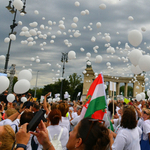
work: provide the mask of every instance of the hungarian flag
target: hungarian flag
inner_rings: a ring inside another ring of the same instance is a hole
[[[102,74],[98,74],[100,75],[95,79],[91,85],[86,97],[86,99],[87,101],[83,107],[81,114],[81,119],[86,117],[90,117],[96,119],[101,119],[101,121],[104,117],[105,112],[106,114],[106,106],[107,108],[106,101],[105,90],[103,78]]]

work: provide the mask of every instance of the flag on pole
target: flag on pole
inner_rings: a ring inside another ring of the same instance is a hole
[[[88,100],[83,107],[81,114],[81,119],[86,117],[90,117],[96,119],[103,119],[104,115],[106,112],[105,108],[107,108],[106,99],[104,83],[102,74],[98,74],[100,75],[95,79],[91,85],[86,97],[88,98]]]
[[[127,105],[130,101],[130,100],[126,98],[124,98],[124,101]]]

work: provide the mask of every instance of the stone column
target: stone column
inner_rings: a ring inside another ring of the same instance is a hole
[[[119,95],[120,95],[120,82],[117,82],[116,85],[116,96]]]
[[[127,97],[128,85],[128,83],[125,83],[124,94],[125,97]]]
[[[112,91],[110,91],[110,81],[109,84],[109,90],[108,88],[109,93],[109,97],[112,97]]]

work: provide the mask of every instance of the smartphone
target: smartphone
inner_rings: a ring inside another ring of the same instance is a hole
[[[31,131],[35,131],[40,122],[44,116],[44,115],[46,111],[42,109],[40,109],[35,115],[29,123],[27,127],[27,132]]]

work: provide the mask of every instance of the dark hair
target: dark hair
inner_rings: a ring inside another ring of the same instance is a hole
[[[61,119],[61,111],[58,109],[54,109],[49,113],[48,117],[51,123],[51,125],[58,125],[58,124]]]
[[[40,108],[40,105],[38,103],[34,102],[33,103],[33,107],[37,110],[41,109]]]
[[[91,118],[85,118],[80,121],[77,135],[77,138],[81,137],[84,145],[84,149],[87,150],[106,150],[108,148],[110,140],[109,137],[109,132],[108,130],[104,125],[97,121],[90,121]],[[93,123],[93,127],[92,125]],[[88,134],[89,132],[89,136]]]
[[[0,110],[2,110],[2,105],[0,103]]]
[[[137,123],[136,119],[136,115],[135,110],[129,107],[124,109],[123,110],[123,115],[121,121],[121,126],[125,128],[132,129],[136,127]]]
[[[109,102],[111,103],[108,105],[108,109],[110,112],[112,116],[113,113],[113,102]],[[114,114],[116,114],[116,103],[114,103]]]
[[[58,105],[58,109],[60,110],[63,117],[66,117],[66,113],[70,110],[69,109],[68,103],[62,102]]]
[[[20,125],[23,125],[25,123],[29,123],[32,119],[34,115],[33,113],[28,111],[24,111],[20,118]]]

